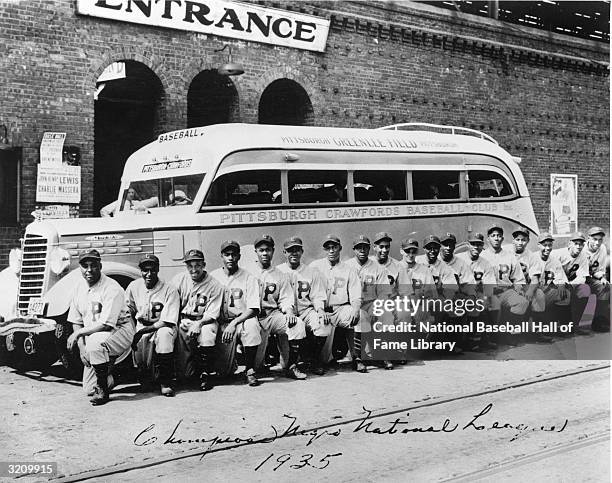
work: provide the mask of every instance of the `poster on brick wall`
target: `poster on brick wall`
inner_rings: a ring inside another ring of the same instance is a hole
[[[45,165],[60,165],[62,162],[63,145],[66,137],[66,133],[54,132],[44,132],[40,147],[40,164]]]
[[[36,202],[63,203],[80,203],[81,199],[81,167],[64,165],[54,166],[38,165],[38,170],[36,196]]]
[[[550,179],[551,193],[550,191],[551,223],[550,230],[553,235],[567,235],[577,230],[578,223],[577,206],[577,175],[555,174],[551,174]]]

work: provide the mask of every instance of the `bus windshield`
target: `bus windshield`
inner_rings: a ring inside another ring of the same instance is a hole
[[[205,173],[192,175],[145,180],[132,181],[122,195],[121,207],[121,211],[135,210],[146,211],[150,208],[191,205],[202,183]]]

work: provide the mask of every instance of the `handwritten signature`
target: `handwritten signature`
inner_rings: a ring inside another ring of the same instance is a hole
[[[422,433],[437,433],[444,434],[462,431],[510,431],[512,435],[510,441],[514,441],[524,434],[535,432],[564,432],[569,422],[567,418],[561,425],[530,425],[520,422],[507,422],[485,418],[494,407],[494,403],[489,403],[466,422],[454,422],[448,417],[434,425],[419,425],[409,420],[410,412],[391,420],[381,421],[379,416],[372,415],[372,410],[364,408],[364,416],[351,428],[343,422],[325,428],[303,429],[295,416],[284,414],[283,418],[288,419],[288,424],[281,428],[271,425],[273,435],[265,437],[251,436],[223,436],[219,435],[190,437],[181,435],[183,420],[179,420],[166,438],[157,435],[157,425],[153,423],[138,433],[132,443],[139,447],[157,444],[166,445],[203,445],[204,449],[201,458],[211,451],[226,447],[273,443],[281,438],[292,437],[305,438],[305,446],[309,446],[322,438],[338,438],[345,431],[349,433],[359,433],[374,437],[396,435]],[[312,466],[322,470],[329,465],[329,458],[339,456],[341,454],[328,454],[319,461],[323,467],[314,466],[309,463],[313,456],[309,453],[304,455],[296,467]],[[292,455],[288,453],[280,456],[275,460],[281,464],[277,468],[291,459]],[[256,468],[258,469],[272,457],[274,452]]]

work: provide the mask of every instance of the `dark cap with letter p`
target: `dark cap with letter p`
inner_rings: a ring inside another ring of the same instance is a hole
[[[254,243],[254,248],[257,248],[260,244],[265,243],[266,243],[272,247],[274,247],[275,246],[273,238],[269,235],[268,234],[264,234],[256,239]]]
[[[371,245],[370,241],[368,237],[364,235],[357,235],[353,240],[353,248],[354,248],[360,245],[366,245],[370,246]]]
[[[437,236],[433,235],[430,235],[424,239],[423,243],[423,247],[426,247],[431,244],[435,244],[439,246],[441,245],[440,240]]]
[[[221,245],[220,249],[221,253],[222,253],[228,250],[228,249],[232,249],[238,252],[240,252],[240,246],[238,242],[234,240],[225,240]]]
[[[148,264],[152,264],[156,266],[157,267],[159,267],[160,263],[158,257],[154,255],[149,253],[150,254],[146,254],[140,259],[138,265],[141,269],[144,265]]]
[[[100,253],[96,250],[94,249],[91,249],[87,250],[83,250],[79,256],[79,263],[82,263],[83,261],[88,259],[100,261],[101,259]]]
[[[328,234],[323,241],[322,246],[324,247],[329,243],[333,243],[339,245],[341,245],[340,239],[336,236],[331,234]]]
[[[190,261],[204,261],[205,259],[203,254],[201,250],[195,249],[191,249],[186,252],[184,258],[184,262],[186,263]]]
[[[302,239],[296,236],[292,236],[294,237],[291,237],[286,240],[285,241],[283,246],[285,250],[296,246],[303,248],[303,244]]]
[[[401,249],[404,251],[411,248],[419,250],[418,249],[419,245],[417,240],[412,238],[410,238],[402,241],[401,245]]]

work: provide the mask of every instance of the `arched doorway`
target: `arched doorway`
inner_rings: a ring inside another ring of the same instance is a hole
[[[236,122],[238,117],[238,97],[236,88],[234,84],[228,76],[220,75],[214,70],[206,70],[199,73],[193,80],[189,88],[188,95],[188,127],[204,126],[222,123]]]
[[[161,81],[154,72],[145,65],[137,61],[125,60],[125,78],[115,79],[97,83],[97,100],[95,100],[94,179],[94,195],[93,202],[94,214],[98,214],[101,207],[116,199],[125,162],[132,153],[144,145],[154,140],[158,131],[159,113],[163,91]]]
[[[290,125],[314,125],[314,114],[312,104],[308,95],[302,86],[293,80],[282,78],[274,81],[266,87],[260,99],[259,106],[259,124]]]

